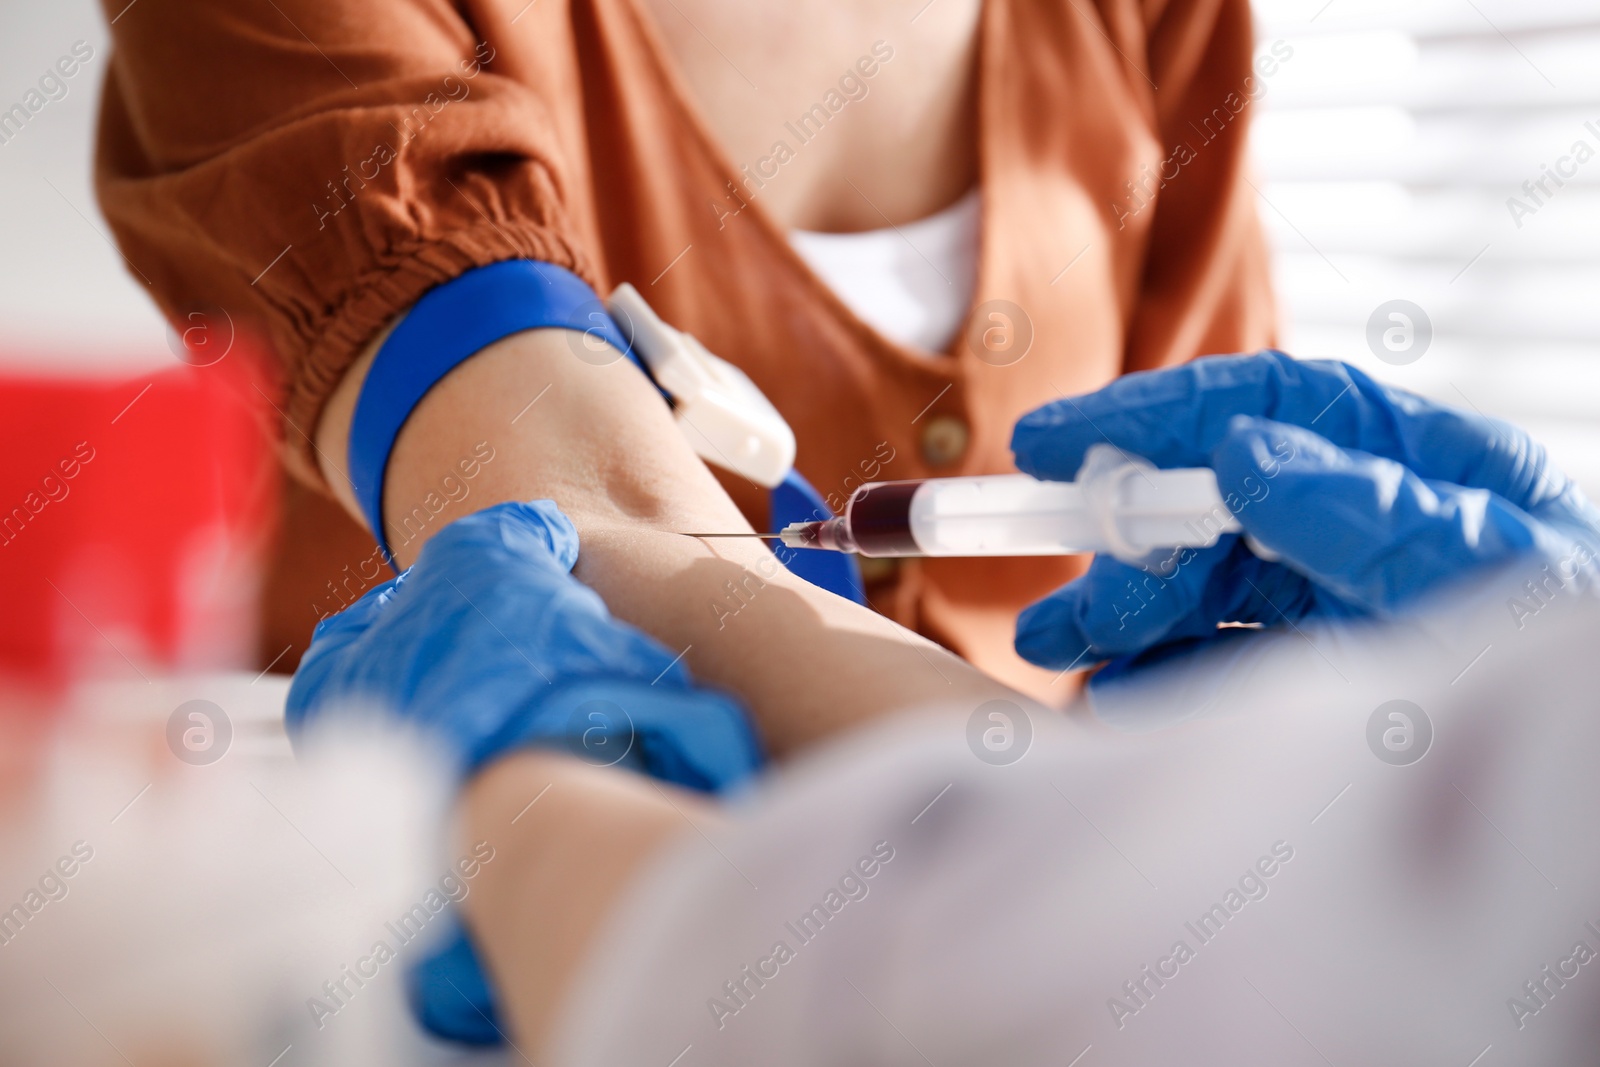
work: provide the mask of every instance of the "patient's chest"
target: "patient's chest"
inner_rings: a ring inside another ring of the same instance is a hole
[[[750,165],[773,175],[761,188],[763,207],[783,226],[827,232],[872,229],[925,217],[954,202],[976,182],[973,94],[976,71],[976,33],[982,0],[875,0],[810,0],[800,3],[742,0],[639,0],[647,15],[654,20],[699,112],[736,167]],[[773,146],[781,140],[793,151],[780,165],[773,160]]]

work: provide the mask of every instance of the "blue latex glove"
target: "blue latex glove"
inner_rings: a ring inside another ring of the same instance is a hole
[[[688,788],[718,792],[746,779],[761,767],[762,756],[747,718],[737,702],[694,686],[680,658],[646,635],[612,618],[599,596],[569,575],[578,553],[577,535],[569,520],[549,501],[503,504],[455,521],[427,542],[414,566],[319,625],[287,697],[287,725],[294,740],[325,715],[379,706],[426,733],[463,778],[513,748],[531,745],[562,748],[592,763],[623,766]],[[408,975],[412,1004],[425,1027],[446,1038],[486,1044],[500,1041],[492,995],[468,940],[458,931],[443,949]]]
[[[1229,509],[1252,538],[1281,561],[1269,562],[1250,551],[1239,534],[1225,534],[1214,547],[1163,554],[1138,567],[1097,555],[1086,574],[1026,609],[1018,619],[1016,650],[1033,663],[1059,669],[1162,650],[1161,646],[1215,637],[1219,622],[1280,624],[1308,617],[1382,616],[1476,568],[1528,552],[1544,556],[1564,581],[1591,567],[1600,543],[1600,514],[1525,433],[1507,424],[1439,406],[1333,361],[1301,362],[1271,351],[1251,356],[1210,357],[1169,369],[1131,374],[1092,394],[1043,406],[1018,421],[1011,443],[1019,469],[1042,479],[1072,480],[1091,445],[1107,441],[1162,468],[1212,467]]]

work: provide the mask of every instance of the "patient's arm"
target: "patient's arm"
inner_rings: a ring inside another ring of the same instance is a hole
[[[768,750],[778,756],[851,724],[897,708],[941,700],[974,706],[992,698],[1023,699],[942,649],[872,612],[790,575],[760,542],[702,542],[680,532],[749,530],[747,522],[683,438],[652,384],[626,359],[598,367],[575,356],[566,330],[536,330],[508,336],[466,361],[430,391],[402,430],[391,457],[385,496],[390,541],[402,566],[411,563],[425,538],[452,519],[505,500],[553,499],[574,522],[582,540],[575,576],[599,592],[613,612],[683,655],[698,680],[734,692],[748,705]],[[359,520],[343,473],[350,418],[370,353],[343,380],[320,423],[317,440],[327,476]],[[408,541],[398,522],[482,443],[494,448],[494,458],[472,479],[470,493]],[[727,582],[755,592],[735,617],[712,608],[728,599]]]
[[[505,500],[553,499],[574,522],[582,540],[575,576],[599,592],[614,613],[684,654],[698,680],[736,692],[750,709],[767,748],[778,757],[867,718],[934,700],[974,707],[990,699],[1026,700],[940,648],[866,609],[789,575],[759,542],[723,542],[715,548],[674,531],[746,531],[746,521],[680,435],[661,399],[643,375],[625,360],[597,367],[575,357],[564,331],[540,330],[507,337],[461,365],[429,393],[406,425],[391,458],[386,497],[390,540],[402,565],[412,563],[423,540],[451,519]],[[483,950],[517,1045],[537,1056],[574,969],[616,896],[664,841],[716,810],[702,799],[613,768],[597,768],[551,752],[523,751],[498,760],[468,785],[462,801],[467,833],[493,843],[500,854],[466,904],[468,923]],[[482,442],[495,452],[472,481],[470,494],[408,542],[396,523]],[[330,480],[359,519],[343,475],[350,414],[368,358],[357,365],[335,394],[316,436]],[[756,590],[735,618],[720,620],[710,605],[725,598],[728,581]]]

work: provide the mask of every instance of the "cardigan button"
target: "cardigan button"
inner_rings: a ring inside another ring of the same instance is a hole
[[[970,440],[970,431],[965,421],[953,415],[942,414],[931,417],[923,427],[920,442],[920,448],[923,460],[932,468],[947,467],[960,461],[966,453]]]
[[[863,582],[868,585],[874,585],[898,579],[900,568],[900,560],[890,557],[874,557],[858,556],[857,561]]]

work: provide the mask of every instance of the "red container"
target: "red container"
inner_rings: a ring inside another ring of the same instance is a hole
[[[132,678],[166,671],[248,667],[253,659],[259,589],[277,490],[270,388],[242,337],[227,357],[204,367],[179,362],[126,378],[48,378],[33,372],[0,372],[0,600],[0,677],[50,687],[86,675]]]

